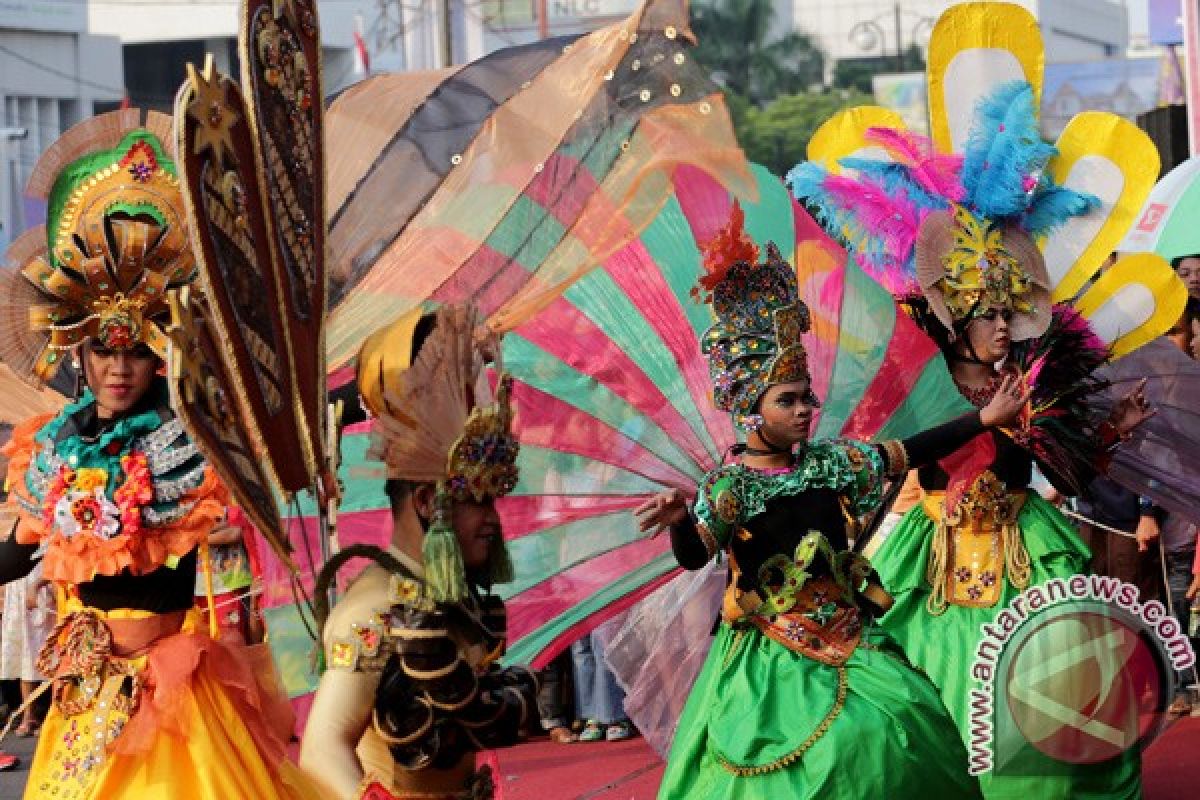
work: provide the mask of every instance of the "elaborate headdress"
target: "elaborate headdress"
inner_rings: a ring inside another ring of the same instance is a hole
[[[1116,357],[1154,338],[1179,306],[1181,295],[1164,262],[1142,255],[1126,256],[1096,280],[1101,263],[1116,249],[1158,176],[1158,154],[1151,140],[1133,124],[1109,112],[1082,112],[1071,119],[1053,145],[1041,139],[1039,120],[1044,52],[1036,18],[1018,5],[1000,2],[967,2],[947,8],[933,28],[928,55],[929,140],[907,131],[896,113],[872,105],[839,112],[816,131],[808,147],[808,161],[791,170],[787,183],[814,210],[829,234],[841,240],[863,268],[896,294],[921,290],[937,318],[947,329],[997,305],[1013,312],[1010,334],[1016,341],[1040,336],[1051,322],[1050,304],[1072,302]]]
[[[466,595],[466,582],[462,559],[449,516],[454,502],[491,500],[507,494],[516,486],[518,443],[512,432],[511,379],[502,372],[491,402],[484,362],[490,354],[475,339],[481,320],[472,307],[444,306],[435,313],[433,328],[414,357],[414,337],[424,315],[420,307],[366,340],[358,359],[358,385],[365,405],[377,417],[369,457],[384,461],[390,479],[434,483],[437,487],[436,511],[424,541],[423,554],[428,589],[436,601],[458,601]],[[488,578],[497,584],[511,579],[511,564],[501,546]]]
[[[705,292],[704,299],[711,303],[718,320],[702,337],[701,348],[708,360],[714,388],[714,403],[718,409],[732,413],[735,424],[743,431],[756,431],[763,423],[756,404],[771,385],[809,379],[807,354],[800,337],[811,327],[808,309],[798,298],[796,273],[773,243],[768,244],[766,260],[759,262],[759,250],[743,230],[744,212],[735,201],[730,222],[704,248],[704,274],[694,294]]]
[[[1011,336],[1017,341],[1041,335],[1050,321],[1051,289],[1045,263],[1034,237],[1046,234],[1069,217],[1088,213],[1101,204],[1096,197],[1056,185],[1045,169],[1056,150],[1039,137],[1032,85],[1024,81],[1014,81],[996,88],[975,110],[963,154],[938,154],[928,140],[906,131],[871,126],[862,133],[866,142],[881,149],[889,159],[842,158],[838,165],[857,174],[835,174],[816,162],[803,163],[788,175],[794,193],[812,205],[826,227],[840,237],[862,265],[895,291],[919,288],[946,329],[994,307],[1013,312]]]
[[[161,356],[165,355],[166,339],[159,322],[167,313],[166,291],[192,281],[195,270],[171,148],[171,117],[150,111],[143,123],[139,110],[128,109],[94,117],[70,129],[37,161],[26,193],[48,200],[47,224],[28,231],[12,243],[6,256],[20,271],[6,274],[0,284],[0,302],[11,321],[0,340],[0,354],[18,373],[48,380],[60,367],[64,352],[91,336],[110,349],[129,349],[143,343]],[[27,314],[24,325],[16,317]]]

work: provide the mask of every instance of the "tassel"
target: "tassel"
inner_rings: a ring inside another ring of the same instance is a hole
[[[1031,575],[1031,569],[1029,555],[1023,543],[1023,538],[1018,524],[1014,523],[1004,525],[1004,553],[1006,570],[1010,581],[1017,589],[1023,590],[1028,586]]]
[[[931,546],[929,561],[925,577],[932,587],[927,602],[927,610],[931,615],[939,616],[947,610],[946,589],[949,549],[949,530],[945,518],[945,509],[938,521]]]
[[[459,603],[464,601],[468,595],[463,559],[455,531],[450,521],[450,499],[443,486],[439,483],[434,516],[423,542],[422,557],[424,563],[426,590],[430,598],[437,603]]]

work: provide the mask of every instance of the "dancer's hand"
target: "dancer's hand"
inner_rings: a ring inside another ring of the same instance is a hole
[[[687,508],[688,498],[680,489],[671,489],[654,496],[636,508],[634,512],[639,519],[639,530],[643,532],[652,531],[651,538],[658,536],[666,529],[681,522],[687,518]]]
[[[1026,406],[1032,393],[1032,388],[1025,386],[1024,379],[1019,375],[1010,373],[1004,376],[992,399],[980,412],[981,422],[988,427],[1001,427],[1013,424]]]
[[[1109,421],[1117,430],[1122,437],[1127,437],[1130,433],[1147,420],[1155,415],[1156,410],[1150,406],[1145,395],[1145,389],[1148,378],[1143,378],[1114,408],[1110,416]]]
[[[1146,553],[1149,549],[1150,543],[1159,537],[1160,533],[1158,522],[1156,518],[1150,515],[1146,515],[1139,518],[1135,533],[1138,551]]]

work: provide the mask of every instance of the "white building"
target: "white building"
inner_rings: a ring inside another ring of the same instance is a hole
[[[202,64],[206,53],[213,54],[217,69],[236,78],[239,67],[236,44],[239,22],[239,2],[234,0],[87,0],[88,31],[118,37],[124,50],[125,84],[133,105],[170,111],[175,93],[185,78],[186,63]],[[375,17],[381,4],[378,0],[318,0],[323,52],[325,88],[327,92],[335,91],[358,79],[354,65],[354,31],[357,17],[361,17],[369,24]]]
[[[882,58],[895,59],[897,53],[915,44],[924,51],[934,22],[945,8],[958,4],[956,0],[776,0],[776,31],[800,30],[813,36],[827,55],[831,71],[833,62],[844,59]],[[1037,16],[1043,36],[1047,63],[1074,62],[1123,57],[1129,42],[1128,11],[1123,0],[1014,0]]]
[[[121,48],[118,39],[88,34],[86,9],[82,0],[1,0],[0,7],[0,208],[0,246],[40,218],[40,214],[22,199],[25,183],[39,155],[67,128],[93,113],[116,107],[123,95]]]

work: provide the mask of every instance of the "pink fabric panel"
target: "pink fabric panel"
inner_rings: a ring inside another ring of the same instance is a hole
[[[729,416],[715,409],[710,400],[710,382],[706,362],[701,353],[697,339],[678,301],[640,240],[635,240],[605,264],[606,271],[640,311],[672,355],[691,396],[695,401],[711,440],[717,445],[718,452],[722,452],[735,441]],[[704,470],[712,469],[716,464],[710,459],[699,463]]]
[[[617,601],[589,616],[567,629],[557,637],[530,662],[530,669],[537,670],[544,668],[559,654],[569,647],[571,643],[610,619],[627,610],[678,575],[682,570],[677,568],[670,571]]]
[[[624,399],[668,434],[678,446],[699,464],[709,463],[711,456],[679,412],[670,403],[662,392],[625,353],[585,316],[562,297],[554,301],[547,311],[535,317],[519,329],[519,333],[531,342],[583,374],[589,376]]]
[[[510,495],[496,501],[509,540],[538,532],[547,528],[634,508],[642,503],[644,498],[636,497],[591,495],[587,496],[543,495]]]
[[[879,369],[873,378],[861,402],[848,419],[841,433],[852,438],[869,438],[875,435],[911,393],[926,364],[937,352],[936,346],[905,313],[896,308],[896,321],[892,338]]]
[[[521,443],[582,456],[594,461],[611,464],[665,486],[688,487],[695,481],[603,422],[558,398],[522,383],[514,383],[514,399],[519,410],[514,427]]]
[[[519,640],[547,621],[567,612],[571,608],[630,572],[643,566],[670,549],[669,536],[661,536],[651,539],[641,539],[564,571],[520,593],[506,602],[509,614],[509,636],[512,641]]]

